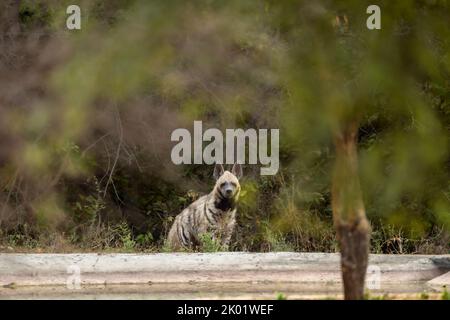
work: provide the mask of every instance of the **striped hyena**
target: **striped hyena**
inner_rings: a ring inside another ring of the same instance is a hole
[[[216,241],[225,249],[227,249],[231,238],[235,223],[236,207],[240,191],[240,185],[238,180],[242,175],[242,168],[240,164],[234,164],[231,172],[225,171],[222,165],[216,164],[214,171],[214,176],[216,183],[211,193],[200,198],[194,202],[180,213],[176,218],[168,234],[168,244],[173,250],[177,250],[189,248],[197,248],[201,243],[200,239],[202,234],[210,233],[215,241]]]

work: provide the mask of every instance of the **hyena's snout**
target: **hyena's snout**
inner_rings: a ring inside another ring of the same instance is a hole
[[[237,191],[237,186],[235,183],[227,182],[223,182],[221,186],[222,193],[225,197],[230,198],[234,197]]]

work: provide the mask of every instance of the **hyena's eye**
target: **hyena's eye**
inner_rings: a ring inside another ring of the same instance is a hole
[[[221,183],[220,186],[220,187],[224,187],[225,185],[225,183]]]
[[[236,183],[232,182],[231,183],[233,187],[236,187]]]

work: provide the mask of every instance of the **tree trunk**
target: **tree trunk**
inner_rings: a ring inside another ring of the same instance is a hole
[[[336,157],[332,181],[332,198],[333,218],[338,240],[340,245],[341,255],[341,265],[344,288],[344,295],[346,300],[356,300],[363,299],[364,295],[364,290],[365,278],[368,262],[370,227],[365,215],[365,211],[361,191],[358,174],[357,143],[356,139],[358,127],[356,123],[352,123],[351,125],[335,134],[335,141]]]

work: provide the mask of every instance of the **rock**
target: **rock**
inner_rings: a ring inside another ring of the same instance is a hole
[[[441,291],[444,286],[446,286],[448,289],[450,286],[450,271],[433,279],[432,279],[429,281],[427,283],[428,286],[435,290]]]

